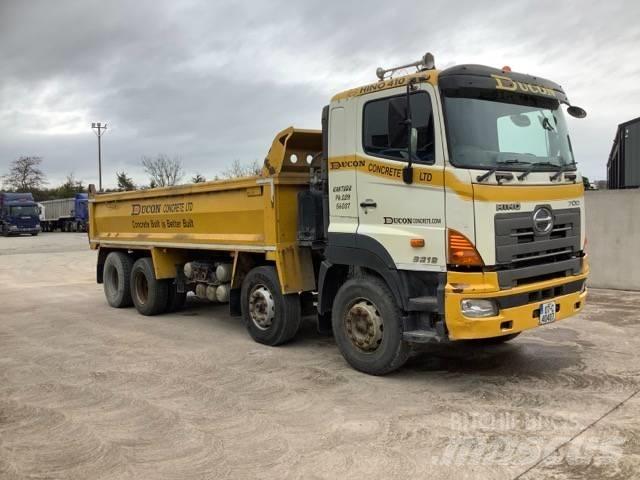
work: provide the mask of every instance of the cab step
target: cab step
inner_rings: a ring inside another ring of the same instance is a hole
[[[433,341],[440,341],[440,337],[436,331],[426,330],[414,330],[403,332],[403,340],[405,341],[417,343],[425,343]]]
[[[436,297],[424,296],[422,297],[418,297],[410,298],[408,302],[408,311],[433,312],[438,312],[438,301]]]

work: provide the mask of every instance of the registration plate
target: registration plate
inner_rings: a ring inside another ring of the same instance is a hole
[[[543,325],[544,324],[548,324],[554,322],[556,319],[556,306],[555,302],[547,302],[540,305],[540,311],[539,324]]]

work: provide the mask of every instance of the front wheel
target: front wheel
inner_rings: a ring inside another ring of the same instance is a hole
[[[377,277],[367,276],[367,277],[350,279],[342,285],[335,298],[332,311],[332,326],[337,345],[342,355],[353,368],[372,375],[383,375],[401,367],[408,359],[411,349],[409,344],[402,339],[402,313],[386,283]]]
[[[300,295],[296,294],[283,295],[275,268],[268,266],[262,266],[252,269],[243,280],[241,291],[241,307],[242,315],[249,333],[256,342],[272,346],[280,345],[292,339],[298,331],[301,319]]]

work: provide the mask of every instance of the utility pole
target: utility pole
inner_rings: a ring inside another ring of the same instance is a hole
[[[96,123],[92,123],[91,127],[94,132],[97,136],[98,140],[98,156],[99,178],[99,192],[102,192],[102,180],[101,157],[101,139],[102,135],[106,132],[107,128],[107,124],[101,124],[101,121]]]

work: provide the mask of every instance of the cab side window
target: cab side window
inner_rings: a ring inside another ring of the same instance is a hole
[[[363,147],[365,152],[371,155],[380,157],[406,161],[408,157],[408,130],[405,121],[407,114],[405,94],[371,101],[365,104],[364,108],[363,129]],[[430,164],[435,162],[434,124],[432,107],[429,95],[425,91],[414,93],[410,95],[412,124],[417,131],[417,147],[414,156],[414,161]]]

